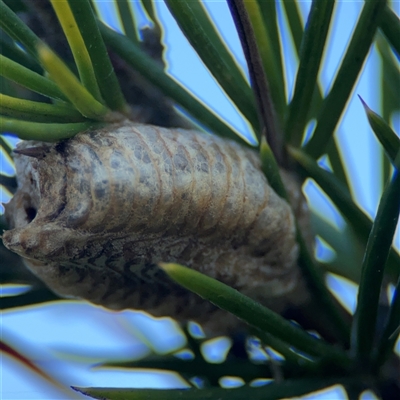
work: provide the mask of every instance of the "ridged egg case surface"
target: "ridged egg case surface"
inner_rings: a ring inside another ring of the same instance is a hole
[[[61,295],[79,297],[112,309],[141,309],[160,316],[208,321],[220,313],[216,308],[175,284],[157,266],[157,262],[177,262],[213,277],[278,310],[296,288],[300,275],[297,265],[298,247],[295,241],[295,227],[293,214],[288,204],[277,196],[262,173],[258,154],[231,141],[195,131],[166,129],[147,125],[123,123],[102,129],[81,133],[72,139],[52,144],[21,142],[15,158],[19,185],[17,193],[6,207],[6,216],[12,228],[2,236],[5,245],[25,258],[27,265],[52,289]]]

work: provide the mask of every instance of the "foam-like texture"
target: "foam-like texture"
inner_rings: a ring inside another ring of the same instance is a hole
[[[278,311],[286,304],[298,286],[300,274],[297,265],[298,247],[295,241],[294,218],[290,206],[271,189],[261,170],[257,154],[233,142],[194,131],[174,130],[125,122],[100,130],[81,133],[72,139],[54,144],[23,142],[17,148],[24,153],[15,156],[19,189],[5,209],[12,229],[4,233],[3,240],[6,247],[24,257],[29,268],[53,290],[61,295],[79,297],[112,309],[141,309],[157,316],[170,316],[181,320],[192,319],[221,332],[232,329],[237,322],[210,304],[172,282],[157,266],[157,262],[176,262],[197,270],[225,283]]]

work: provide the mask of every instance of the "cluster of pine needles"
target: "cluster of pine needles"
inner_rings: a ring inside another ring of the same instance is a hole
[[[250,77],[250,84],[200,0],[164,1],[185,36],[222,89],[249,124],[258,144],[252,148],[259,152],[264,172],[275,191],[285,199],[286,193],[277,168],[284,167],[297,171],[303,180],[312,179],[332,202],[347,224],[342,233],[316,215],[315,233],[335,251],[335,258],[328,262],[319,262],[306,246],[301,231],[297,235],[300,251],[299,264],[307,281],[316,311],[330,323],[330,338],[312,335],[304,329],[218,281],[177,264],[165,264],[161,267],[178,283],[247,322],[262,344],[282,354],[281,360],[270,364],[254,364],[249,357],[238,356],[233,350],[223,364],[208,364],[201,356],[201,341],[187,333],[188,346],[195,356],[190,360],[181,360],[172,356],[161,356],[117,365],[126,368],[151,368],[177,371],[191,382],[193,377],[201,375],[203,384],[184,390],[77,388],[93,398],[122,399],[274,399],[301,395],[336,384],[342,384],[351,398],[357,398],[363,390],[370,389],[383,398],[394,398],[400,391],[398,375],[399,358],[394,351],[400,324],[400,256],[392,246],[400,209],[400,140],[387,121],[400,109],[399,94],[400,21],[387,1],[366,0],[327,95],[323,95],[318,79],[324,53],[330,45],[328,33],[334,18],[335,0],[313,0],[306,24],[302,23],[298,1],[282,1],[279,7],[286,14],[287,25],[278,24],[276,3],[272,1],[227,0],[230,12],[225,18],[233,18],[244,52]],[[35,2],[43,14],[55,13],[69,46],[69,51],[61,55],[27,25],[34,13],[26,0],[0,0],[0,81],[0,133],[16,135],[20,139],[52,142],[69,138],[80,132],[132,116],[132,103],[123,92],[113,62],[117,58],[189,115],[193,122],[210,132],[251,146],[239,133],[168,75],[161,64],[145,51],[135,15],[128,1],[115,1],[124,34],[114,31],[104,23],[96,5],[92,0]],[[373,220],[360,209],[351,193],[355,183],[348,179],[346,161],[341,154],[335,134],[372,45],[377,47],[381,59],[382,79],[380,86],[382,100],[382,116],[375,114],[361,98],[370,126],[380,144],[382,176],[385,182],[376,215]],[[1,281],[3,285],[23,283],[31,285],[31,290],[20,295],[0,298],[2,312],[45,304],[51,301],[62,301],[23,268],[18,257],[10,253],[1,245]],[[349,316],[327,288],[325,277],[329,271],[359,284],[356,312]],[[292,37],[298,63],[291,100],[287,99],[282,42],[282,29]],[[151,21],[153,33],[159,38],[164,27],[158,18],[152,0],[142,0],[138,5]],[[46,375],[17,349],[17,345],[0,341],[1,351],[18,359],[38,374]],[[238,376],[246,383],[240,388],[229,390],[219,387],[219,377]],[[12,194],[16,188],[16,178],[1,173],[0,184]],[[4,156],[11,162],[12,148],[6,136],[0,135],[0,142]],[[395,287],[392,302],[380,303],[381,294],[389,284]],[[256,378],[274,378],[273,383],[257,388],[250,385]],[[310,139],[304,140],[306,128],[313,119],[316,123]],[[329,161],[330,169],[321,166],[319,161],[324,155]],[[2,219],[0,228],[7,229],[6,224]],[[343,239],[351,244],[342,248]]]

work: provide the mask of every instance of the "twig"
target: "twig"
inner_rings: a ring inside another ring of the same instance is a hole
[[[241,0],[228,0],[228,4],[239,35],[248,66],[251,84],[256,100],[261,128],[260,132],[265,131],[267,141],[273,152],[278,164],[282,166],[285,162],[284,158],[282,137],[271,95],[268,80],[265,74],[252,26],[243,1]]]

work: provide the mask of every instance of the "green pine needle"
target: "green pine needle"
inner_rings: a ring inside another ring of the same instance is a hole
[[[303,24],[299,4],[297,1],[284,1],[283,4],[286,16],[288,21],[290,33],[296,49],[297,54],[300,54],[302,38],[304,33]]]
[[[296,327],[284,318],[234,289],[216,280],[191,269],[177,264],[167,263],[163,263],[159,265],[168,275],[172,279],[189,290],[206,299],[220,308],[232,313],[242,320],[260,330],[265,331],[290,344],[300,350],[314,356],[326,357],[341,366],[345,368],[349,366],[349,360],[345,354],[339,350],[329,345],[322,340],[316,339],[304,331]]]
[[[320,111],[316,128],[312,137],[305,147],[307,153],[317,160],[325,151],[331,139],[351,93],[359,75],[372,43],[386,4],[386,0],[371,0],[365,2],[358,22],[329,94],[324,100]]]
[[[12,148],[10,144],[0,135],[0,148],[3,149],[8,156],[11,156],[12,152]]]
[[[139,42],[138,31],[136,26],[135,19],[130,6],[130,2],[127,0],[116,0],[118,12],[119,17],[123,27],[125,35],[133,42],[137,45]]]
[[[255,102],[251,89],[245,79],[243,73],[225,44],[216,30],[214,25],[210,19],[202,4],[199,0],[186,0],[177,2],[172,0],[167,0],[166,4],[185,35],[204,63],[216,79],[223,89],[250,123],[256,132],[259,125]]]
[[[297,236],[296,238],[300,248],[299,264],[303,272],[309,288],[314,297],[315,304],[325,313],[334,324],[336,331],[333,333],[338,337],[340,337],[341,342],[346,344],[349,342],[350,330],[343,318],[343,311],[335,300],[333,296],[328,290],[325,284],[324,277],[322,271],[318,268],[314,258],[309,249],[297,222],[296,225]]]
[[[98,86],[94,70],[93,65],[84,41],[80,32],[79,26],[77,24],[67,1],[50,0],[54,10],[61,25],[70,47],[77,67],[82,85],[87,89],[98,102],[102,102],[99,86]]]
[[[258,2],[254,1],[246,1],[244,4],[254,31],[258,49],[262,62],[264,70],[270,89],[271,95],[279,122],[282,123],[284,115],[286,111],[286,100],[283,73],[277,60],[274,55],[274,49],[276,44],[272,42],[269,32],[264,23]]]
[[[34,72],[41,74],[43,73],[43,69],[35,59],[28,53],[19,48],[15,42],[4,32],[0,32],[0,49],[1,55]]]
[[[27,292],[17,296],[5,296],[0,298],[0,310],[13,310],[22,309],[26,307],[31,307],[36,304],[36,305],[51,302],[57,301],[61,301],[62,299],[47,288],[42,288],[38,289],[32,289]]]
[[[12,38],[18,43],[22,44],[27,52],[36,59],[38,59],[37,54],[37,46],[41,41],[29,28],[26,24],[22,22],[10,8],[2,1],[0,1],[0,27]]]
[[[161,26],[157,17],[153,0],[141,0],[141,2],[148,16],[154,24],[156,29],[159,31],[161,31]]]
[[[79,81],[62,60],[51,50],[45,45],[40,45],[37,50],[41,63],[49,73],[51,79],[55,82],[65,95],[81,114],[86,117],[97,120],[106,120],[111,111],[106,107],[97,101]]]
[[[374,364],[375,368],[379,368],[386,360],[388,356],[393,350],[400,334],[400,276],[394,291],[394,293],[392,301],[383,331],[383,332],[378,345],[373,354]]]
[[[335,0],[323,1],[313,1],[307,23],[306,29],[303,38],[300,56],[300,63],[297,74],[293,98],[290,103],[286,122],[285,133],[288,142],[295,146],[300,146],[308,119],[311,103],[317,82],[318,73],[322,62],[322,58],[326,43],[326,41],[335,3]]]
[[[48,142],[54,142],[62,139],[66,139],[74,136],[78,133],[85,131],[92,128],[99,128],[105,125],[100,123],[91,121],[74,123],[43,123],[18,120],[0,116],[0,133],[11,133],[17,135],[20,139],[27,140],[36,140]]]
[[[376,217],[373,224],[368,240],[362,267],[362,272],[358,294],[357,307],[354,318],[352,329],[352,346],[360,367],[367,371],[371,366],[370,362],[376,331],[376,324],[379,300],[386,262],[388,257],[399,217],[400,211],[400,152],[396,159],[396,168],[393,176],[388,183],[381,198]]]
[[[378,139],[382,145],[390,161],[394,164],[397,156],[400,152],[400,139],[387,123],[377,114],[371,110],[360,96],[359,97],[363,105],[368,118],[369,123],[375,134]]]
[[[380,28],[397,54],[397,57],[400,57],[400,20],[396,13],[387,6],[384,9],[382,17],[380,23]]]
[[[345,160],[340,153],[337,140],[335,138],[331,141],[327,150],[328,158],[329,156],[329,161],[332,167],[333,172],[336,178],[349,190],[350,184],[348,176],[346,172]]]
[[[99,22],[99,28],[106,43],[123,59],[136,70],[157,87],[168,97],[174,100],[189,112],[197,121],[206,126],[218,135],[233,140],[250,147],[246,139],[242,137],[199,101],[188,91],[167,75],[159,65],[137,46],[124,36],[119,34],[106,26],[105,24]]]
[[[21,99],[5,95],[0,93],[0,113],[9,117],[38,122],[76,122],[83,121],[84,117],[76,110],[69,105],[64,103],[50,104],[28,100]]]
[[[274,382],[262,387],[252,387],[247,385],[242,387],[229,389],[217,387],[216,388],[194,389],[140,389],[118,388],[84,388],[72,387],[78,392],[97,399],[120,400],[175,400],[179,399],[192,400],[204,400],[208,399],[229,400],[241,400],[245,399],[258,400],[278,400],[284,398],[295,397],[307,394],[336,384],[347,383],[349,379],[337,378],[333,378],[317,379],[308,379],[286,380],[282,382]],[[349,380],[354,383],[356,382]]]
[[[355,235],[352,229],[347,225],[341,229],[335,227],[316,212],[312,212],[311,217],[311,221],[313,232],[324,240],[336,253],[335,257],[332,261],[320,263],[320,266],[326,270],[333,273],[346,278],[358,284],[361,276],[361,270],[357,268],[349,268],[349,265],[361,265],[363,257],[364,249],[360,242]]]
[[[54,99],[63,100],[67,100],[66,97],[55,83],[49,79],[35,72],[0,54],[0,75],[14,82],[35,92]]]
[[[118,80],[111,62],[105,45],[98,28],[96,18],[89,0],[81,0],[77,1],[71,0],[67,0],[72,11],[81,35],[85,43],[85,47],[89,53],[100,90],[101,94],[107,105],[112,110],[117,111],[125,115],[130,115],[130,109],[126,102],[121,90]]]
[[[258,5],[261,16],[263,21],[262,25],[263,25],[268,35],[272,50],[272,57],[275,61],[276,66],[276,70],[278,74],[277,78],[279,83],[277,83],[283,100],[286,98],[285,93],[285,83],[284,70],[282,58],[281,49],[282,43],[280,39],[280,30],[278,24],[277,6],[275,1],[271,1],[257,0]],[[286,101],[284,101],[284,105],[286,108]],[[258,40],[263,40],[260,36]]]
[[[288,198],[285,188],[280,176],[279,168],[272,151],[266,140],[264,134],[261,138],[260,151],[261,166],[264,173],[270,185],[275,191],[279,196],[287,200]]]
[[[313,179],[329,197],[354,230],[361,243],[366,244],[372,227],[372,223],[370,219],[354,202],[350,193],[333,174],[326,170],[319,167],[315,160],[314,160],[301,150],[288,147],[289,152],[296,161],[301,169],[303,175]],[[391,280],[396,282],[400,272],[400,257],[394,249],[390,250],[387,272]],[[359,266],[352,264],[347,268],[361,268]]]

